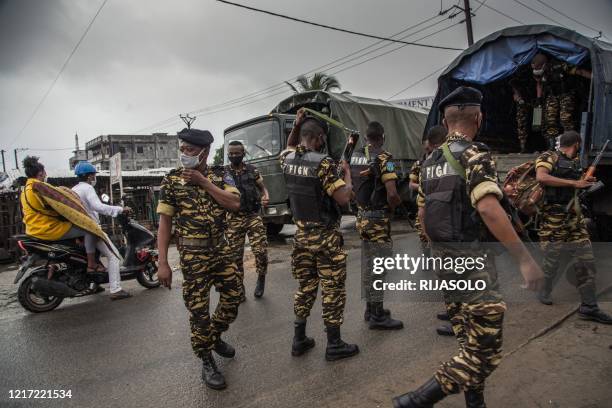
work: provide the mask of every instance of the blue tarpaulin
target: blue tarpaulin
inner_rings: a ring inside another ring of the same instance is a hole
[[[509,37],[503,37],[494,42],[485,45],[478,52],[466,57],[452,73],[452,78],[458,80],[482,85],[505,78],[513,74],[520,65],[527,64],[538,51],[543,51],[558,59],[574,65],[579,65],[588,57],[589,50],[570,41],[552,35],[548,33],[538,35]]]

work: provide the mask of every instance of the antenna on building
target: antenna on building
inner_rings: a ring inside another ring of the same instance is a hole
[[[191,128],[191,124],[196,120],[196,116],[192,116],[188,114],[184,115],[179,115],[179,116],[183,121],[186,125],[189,130]]]

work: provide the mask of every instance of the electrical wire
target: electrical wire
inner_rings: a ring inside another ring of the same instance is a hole
[[[370,51],[363,53],[362,52],[387,41],[380,40],[367,46],[336,59],[326,64],[319,66],[308,71],[302,75],[308,75],[323,69],[332,69],[372,53],[378,50],[393,45],[388,43],[382,46]],[[255,98],[286,87],[285,81],[279,83],[241,97],[232,99],[228,101],[189,112],[189,114],[201,114],[212,109],[223,107],[243,102],[252,98]],[[171,125],[179,122],[178,116],[173,116],[155,124],[147,126],[135,132],[140,133],[153,129],[166,128]],[[447,13],[452,9],[452,7],[443,11],[441,15],[436,15],[406,28],[390,37],[395,37],[408,31],[431,21]],[[404,39],[417,34],[429,28],[444,22],[447,19],[443,19],[400,38]],[[357,58],[345,59],[361,53]],[[297,79],[297,76],[286,80],[291,81]],[[255,99],[257,101],[267,99],[267,97]],[[275,93],[270,96],[275,96],[281,93]],[[224,110],[217,110],[216,113]],[[401,45],[402,48],[407,45]],[[426,38],[430,35],[423,37]]]
[[[394,98],[399,95],[417,85],[421,83],[427,79],[435,75],[442,70],[448,66],[446,65],[445,65],[432,72],[412,83],[406,87],[387,98],[385,99],[388,100]]]
[[[567,26],[552,18],[533,8],[528,5],[527,5],[519,0],[512,0],[516,3],[539,15],[551,21],[560,26],[567,28]]]
[[[485,4],[485,1],[476,0],[472,0],[484,7],[492,11],[509,19],[519,24],[523,25],[527,24],[526,23],[511,16],[487,4]]]
[[[583,23],[580,21],[563,12],[547,3],[542,0],[535,0],[538,2],[561,15],[574,22],[599,34],[601,34],[603,30],[599,30],[593,27]]]
[[[28,126],[34,118],[59,79],[62,74],[68,65],[71,59],[76,52],[100,13],[106,4],[108,0],[103,0],[103,1],[95,14],[87,26],[85,30],[67,58],[49,87],[24,124],[21,129],[8,145],[11,146],[15,141],[21,137]]]
[[[409,42],[398,40],[392,38],[379,36],[340,28],[314,22],[293,17],[273,12],[252,7],[237,3],[232,2],[225,0],[215,0],[218,2],[249,10],[252,11],[262,13],[289,20],[315,26],[341,32],[385,41],[401,43],[408,45],[447,50],[462,50],[457,48],[433,45],[429,44],[420,44],[413,42]]]

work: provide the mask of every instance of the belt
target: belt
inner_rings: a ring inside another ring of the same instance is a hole
[[[202,238],[192,238],[178,237],[178,246],[185,247],[215,248],[221,242],[225,241],[225,236],[221,236],[216,238],[214,237]]]
[[[364,218],[382,219],[388,217],[388,214],[386,210],[362,210],[358,211],[358,216]]]

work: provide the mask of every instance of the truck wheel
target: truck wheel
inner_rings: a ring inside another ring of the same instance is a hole
[[[38,294],[32,290],[33,278],[37,277],[33,275],[22,281],[18,289],[18,300],[24,309],[34,313],[48,312],[58,307],[63,302],[63,297],[43,296]]]
[[[284,224],[279,224],[269,223],[267,224],[266,225],[267,231],[267,235],[270,237],[274,237],[278,235],[280,233],[284,226]]]

